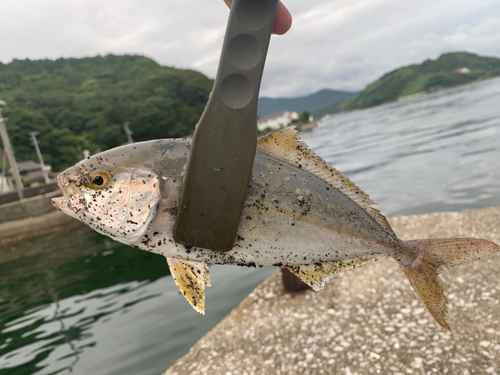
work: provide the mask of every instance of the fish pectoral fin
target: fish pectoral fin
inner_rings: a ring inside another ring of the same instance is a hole
[[[186,299],[196,311],[204,315],[205,311],[205,286],[211,286],[209,274],[209,267],[205,262],[190,261],[167,257],[168,264],[175,283]]]
[[[356,258],[333,263],[321,264],[304,265],[296,267],[285,267],[291,272],[301,279],[305,283],[311,287],[314,290],[318,292],[324,289],[325,282],[332,278],[335,274],[355,267],[377,258],[373,256],[368,256],[370,257]]]

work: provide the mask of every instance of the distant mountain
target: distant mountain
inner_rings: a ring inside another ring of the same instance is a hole
[[[302,111],[306,110],[312,113],[318,109],[328,104],[341,102],[348,98],[355,96],[358,93],[354,92],[336,91],[334,90],[324,89],[313,94],[307,96],[295,98],[269,98],[265,97],[259,98],[258,105],[258,116],[261,117],[274,113],[286,110],[294,110],[300,114]]]
[[[339,102],[331,103],[318,109],[315,111],[311,112],[311,114],[315,119],[320,118],[328,114],[332,114],[337,113],[348,110],[351,108],[347,108],[349,104],[353,102],[353,100],[355,100],[357,96],[353,97],[349,98],[341,102]]]
[[[335,103],[327,108],[322,108],[323,114],[374,106],[394,101],[402,97],[422,92],[431,92],[444,88],[468,83],[480,79],[485,79],[500,76],[500,58],[485,57],[466,52],[445,53],[435,60],[426,59],[423,63],[406,66],[387,73],[371,84],[357,96],[340,103]]]

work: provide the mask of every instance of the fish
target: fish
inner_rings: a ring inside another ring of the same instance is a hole
[[[286,268],[317,292],[323,290],[325,283],[339,272],[351,269],[382,257],[391,257],[397,262],[418,296],[438,324],[451,331],[447,321],[447,302],[439,275],[443,269],[473,261],[497,252],[500,246],[487,240],[466,238],[399,240],[387,220],[374,206],[373,200],[351,181],[308,148],[295,128],[289,127],[270,134],[259,139],[251,176],[234,246],[230,251],[223,252],[183,245],[175,242],[173,235],[183,181],[184,169],[190,153],[191,140],[186,138],[154,140],[126,145],[88,157],[60,174],[56,179],[63,196],[51,200],[57,209],[119,242],[166,257],[175,284],[195,310],[203,314],[205,310],[205,287],[211,286],[209,274],[209,264],[235,265],[252,267],[270,265]]]

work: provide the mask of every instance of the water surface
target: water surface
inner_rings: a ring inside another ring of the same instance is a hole
[[[348,176],[377,202],[381,211],[388,216],[443,211],[456,211],[469,208],[477,208],[500,205],[500,77],[450,89],[424,96],[352,113],[325,121],[324,126],[303,134],[304,141],[329,163]]]
[[[213,266],[211,274],[214,287],[207,290],[206,316],[201,316],[188,305],[170,277],[167,263],[163,257],[121,245],[83,226],[50,236],[3,247],[0,256],[0,374],[131,374],[160,374],[182,355],[204,334],[217,323],[256,286],[272,272],[272,268],[256,269]]]

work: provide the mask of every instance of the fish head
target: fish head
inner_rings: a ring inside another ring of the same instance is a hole
[[[187,156],[187,152],[172,156],[168,154],[179,145],[175,140],[159,140],[126,145],[94,155],[83,160],[61,173],[56,179],[63,196],[52,200],[53,205],[62,212],[82,222],[97,231],[123,243],[131,245],[139,243],[162,205],[176,209],[182,180],[181,175]]]

